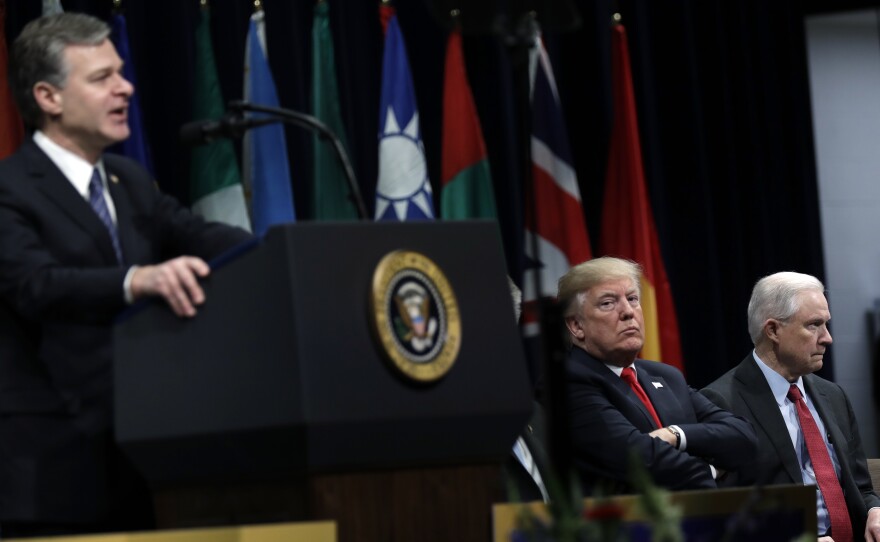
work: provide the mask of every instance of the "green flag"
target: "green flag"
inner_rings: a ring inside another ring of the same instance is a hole
[[[312,70],[312,114],[328,126],[340,139],[344,147],[348,149],[339,104],[334,55],[334,47],[329,22],[329,5],[327,1],[320,1],[315,5],[312,35],[313,47]],[[356,220],[358,217],[355,205],[349,200],[349,191],[344,171],[330,143],[315,136],[314,141],[313,217],[317,220]]]
[[[230,140],[222,138],[209,144],[197,147],[192,151],[190,176],[193,211],[209,220],[223,222],[251,230],[242,186],[233,146]],[[195,66],[193,108],[193,120],[219,119],[225,111],[213,53],[210,30],[210,10],[204,5],[195,35]]]

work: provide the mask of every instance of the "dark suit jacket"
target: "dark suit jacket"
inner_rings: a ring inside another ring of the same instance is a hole
[[[639,381],[664,425],[678,425],[686,435],[687,443],[686,451],[681,451],[661,440],[647,435],[656,428],[646,408],[624,380],[581,348],[573,347],[567,361],[568,390],[570,402],[573,453],[576,467],[580,473],[585,493],[590,495],[599,483],[610,488],[611,492],[622,493],[630,491],[630,457],[633,452],[645,466],[656,484],[669,489],[716,488],[709,464],[724,470],[735,468],[751,460],[756,452],[755,432],[747,421],[719,408],[687,385],[681,372],[671,366],[652,361],[636,360],[635,364]]]
[[[129,266],[157,263],[184,254],[210,258],[249,238],[246,231],[205,222],[157,190],[151,177],[133,161],[109,154],[103,158],[116,211],[119,235],[125,266],[118,265],[107,230],[90,206],[42,151],[30,140],[16,154],[0,163],[0,521],[94,522],[109,512],[103,440],[112,422],[112,318],[124,307],[123,280]]]
[[[758,433],[758,454],[754,460],[747,463],[735,472],[730,473],[720,482],[726,486],[748,486],[758,484],[802,484],[803,480],[796,454],[778,406],[765,377],[750,353],[740,364],[703,389],[702,393],[716,404],[750,420]],[[844,392],[838,385],[814,375],[808,375],[803,378],[805,388],[823,421],[841,466],[843,488],[853,526],[853,534],[858,540],[864,532],[867,510],[880,504],[880,498],[874,493],[855,417],[849,401]]]
[[[505,495],[509,501],[523,502],[542,501],[543,496],[539,487],[535,481],[512,451],[504,461],[502,469]],[[520,435],[528,448],[537,469],[547,490],[551,480],[550,463],[547,451],[544,411],[540,404],[535,403],[533,412],[527,425],[523,430]]]

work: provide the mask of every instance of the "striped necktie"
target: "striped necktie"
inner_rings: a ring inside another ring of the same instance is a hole
[[[104,196],[104,186],[98,169],[94,168],[89,187],[89,203],[107,229],[110,236],[116,257],[119,264],[123,262],[121,249],[116,226],[113,221]]]

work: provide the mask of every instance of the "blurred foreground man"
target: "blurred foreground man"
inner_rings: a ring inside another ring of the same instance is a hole
[[[633,262],[603,256],[575,266],[559,280],[558,298],[563,310],[572,346],[566,368],[567,372],[573,455],[586,495],[599,488],[615,493],[630,492],[630,456],[635,453],[658,485],[671,489],[715,488],[715,468],[733,469],[753,460],[756,445],[754,431],[748,422],[716,406],[687,385],[680,371],[662,363],[636,359],[644,343],[642,310],[640,304],[640,267]]]
[[[114,316],[135,299],[161,297],[179,317],[192,317],[205,297],[198,281],[211,270],[202,258],[211,258],[249,238],[246,232],[222,225],[206,223],[157,190],[147,171],[128,159],[102,154],[105,148],[128,137],[127,106],[134,89],[122,74],[122,62],[109,38],[109,26],[97,19],[81,14],[65,13],[29,22],[14,43],[10,61],[10,83],[23,119],[34,137],[0,165],[0,521],[3,537],[146,528],[153,526],[151,499],[144,483],[114,444],[112,433],[112,324]]]
[[[812,374],[822,367],[824,352],[833,341],[827,325],[831,317],[821,281],[812,276],[790,272],[781,272],[760,279],[755,285],[748,307],[748,329],[755,348],[739,365],[701,391],[716,404],[750,419],[758,434],[758,459],[725,477],[722,485],[787,484],[812,484],[817,486],[818,530],[821,542],[848,542],[856,540],[880,541],[880,499],[874,492],[852,407],[841,387]]]

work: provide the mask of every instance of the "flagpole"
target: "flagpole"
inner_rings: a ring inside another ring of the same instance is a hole
[[[530,249],[535,261],[532,276],[533,287],[536,294],[535,305],[540,332],[538,336],[539,349],[546,387],[543,391],[547,425],[549,429],[549,453],[556,483],[562,496],[568,498],[572,496],[572,458],[567,389],[564,368],[567,350],[562,337],[563,322],[561,310],[555,300],[544,297],[542,286],[541,252],[536,234],[529,236]],[[539,211],[536,204],[532,157],[532,121],[531,78],[529,66],[531,49],[535,46],[539,31],[535,11],[530,11],[521,16],[515,26],[503,38],[510,56],[513,70],[519,139],[520,169],[525,189],[527,205],[531,205],[530,220],[526,230],[537,232],[536,222]]]
[[[459,17],[453,17],[447,0],[428,0],[429,4],[438,20],[445,26],[461,25],[462,32],[474,34],[493,34],[499,38],[510,59],[514,78],[514,113],[516,117],[518,164],[531,212],[532,228],[536,218],[531,149],[532,123],[531,80],[529,66],[529,56],[537,38],[539,18],[546,28],[556,31],[568,31],[581,25],[581,18],[571,0],[553,0],[541,2],[521,2],[477,3]],[[561,310],[553,300],[543,299],[541,284],[542,270],[538,264],[532,274],[534,289],[538,298],[535,303],[538,312],[541,365],[544,372],[545,411],[549,433],[549,451],[558,484],[566,501],[579,492],[579,485],[572,486],[572,464],[567,389],[564,371],[567,349],[563,335],[564,323]],[[535,234],[529,242],[532,257],[540,262],[540,251]],[[520,11],[522,4],[530,4],[534,10]],[[581,503],[572,501],[569,505],[579,507]]]

